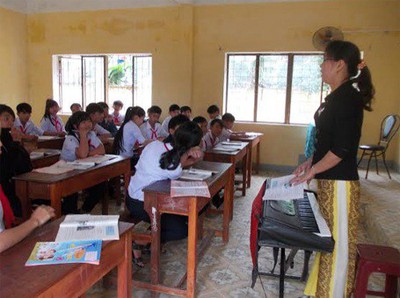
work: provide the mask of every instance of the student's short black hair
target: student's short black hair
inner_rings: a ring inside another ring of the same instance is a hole
[[[96,103],[103,109],[104,112],[104,109],[109,109],[109,107],[107,103],[103,102],[98,102],[100,103]]]
[[[17,105],[16,110],[17,108],[17,113],[27,113],[31,114],[32,112],[32,108],[30,104],[26,103],[21,103]]]
[[[172,117],[168,124],[168,129],[174,129],[178,126],[186,122],[188,122],[191,120],[188,117],[182,114],[179,114],[179,115]]]
[[[222,120],[228,122],[235,122],[235,117],[230,113],[226,113],[222,116]]]
[[[147,110],[148,114],[160,114],[161,116],[162,110],[159,106],[155,105],[152,106]]]
[[[172,112],[178,110],[180,111],[180,109],[179,105],[175,104],[171,104],[173,105],[170,105],[169,110],[169,112]]]
[[[122,109],[123,105],[123,102],[119,100],[117,100],[113,102],[113,106],[120,106]]]
[[[71,112],[74,106],[79,106],[81,109],[81,104],[77,103],[72,103],[74,104],[71,104],[70,108]]]
[[[180,111],[181,113],[189,111],[192,112],[191,108],[188,106],[182,106],[180,109]]]
[[[15,119],[15,114],[11,107],[8,106],[3,104],[0,104],[0,115],[2,115],[2,114],[7,112],[8,113]]]
[[[193,119],[192,121],[198,124],[202,123],[207,122],[207,119],[202,116],[198,116],[194,118]]]
[[[86,107],[86,111],[89,115],[94,114],[97,112],[102,113],[104,112],[103,108],[97,103],[91,103]]]
[[[220,119],[213,119],[210,123],[210,127],[212,127],[217,124],[219,124],[223,129],[224,125],[224,124],[222,120]]]
[[[220,112],[220,110],[218,106],[216,105],[212,105],[208,107],[207,112],[208,114],[212,114],[218,112]]]

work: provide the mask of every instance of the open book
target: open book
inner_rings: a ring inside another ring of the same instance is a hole
[[[203,181],[186,181],[172,180],[171,183],[171,189],[170,193],[171,197],[177,197],[194,196],[205,197],[210,198],[211,196],[208,187],[207,183]]]
[[[304,196],[304,190],[306,187],[306,182],[296,185],[291,185],[290,180],[294,178],[294,175],[289,175],[275,178],[267,178],[265,193],[264,192],[263,200],[285,200],[302,199]]]
[[[190,169],[186,169],[182,171],[182,175],[181,175],[180,179],[185,180],[204,180],[212,176],[215,172],[207,170],[191,168]]]
[[[92,240],[96,239],[101,240],[119,240],[119,232],[118,225],[119,215],[95,215],[83,214],[81,215],[67,215],[64,220],[60,225],[60,227],[56,239],[57,242],[79,240]]]
[[[90,241],[61,242],[37,242],[25,265],[28,266],[61,264],[70,263],[88,263],[98,265],[100,260],[102,241],[100,240],[94,240]]]
[[[241,146],[237,146],[237,144],[232,146],[233,145],[223,145],[221,142],[211,149],[214,151],[230,152],[234,152],[240,150]]]

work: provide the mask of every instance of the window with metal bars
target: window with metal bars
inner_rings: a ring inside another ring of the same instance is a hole
[[[119,100],[123,102],[124,106],[123,112],[130,106],[138,105],[144,108],[145,110],[151,106],[152,88],[152,55],[114,54],[112,55],[59,55],[53,56],[53,86],[54,92],[53,96],[59,103],[62,108],[62,113],[69,114],[70,112],[69,108],[72,103],[80,103],[84,109],[89,104],[95,102],[107,102],[111,108],[114,101]]]
[[[231,53],[227,55],[224,103],[224,111],[233,114],[238,121],[293,124],[307,124],[312,121],[314,113],[327,93],[327,87],[322,81],[320,68],[323,58],[323,53],[259,53],[255,54]]]

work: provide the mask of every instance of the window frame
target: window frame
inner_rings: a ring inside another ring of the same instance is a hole
[[[224,73],[225,78],[223,99],[223,109],[225,113],[228,111],[229,73],[230,57],[235,56],[255,56],[256,58],[255,70],[254,103],[253,120],[238,120],[237,122],[247,123],[264,124],[294,125],[298,126],[301,125],[308,125],[301,123],[290,123],[290,114],[292,90],[293,77],[294,59],[295,56],[319,56],[323,57],[323,52],[317,51],[313,52],[262,52],[252,53],[246,52],[242,53],[238,52],[230,52],[226,53],[226,60],[225,75]],[[264,121],[257,121],[258,96],[260,72],[260,56],[279,56],[281,55],[289,57],[288,58],[286,85],[285,113],[284,122]],[[320,94],[320,98],[319,103],[321,104],[324,97],[324,83],[321,79]]]
[[[131,91],[132,106],[135,106],[135,79],[135,58],[141,58],[145,57],[153,59],[152,53],[135,54],[121,53],[114,53],[112,54],[63,54],[53,55],[53,61],[57,61],[53,64],[53,68],[56,64],[57,70],[53,69],[53,86],[55,87],[54,80],[57,80],[56,85],[58,90],[53,90],[53,95],[57,92],[58,97],[57,99],[61,107],[63,107],[63,101],[62,97],[63,91],[62,60],[62,59],[66,59],[71,58],[74,56],[79,56],[81,67],[81,72],[80,74],[81,80],[80,84],[82,97],[80,104],[81,104],[83,109],[85,109],[87,103],[86,96],[86,85],[85,83],[86,79],[84,75],[85,71],[85,67],[84,58],[103,58],[104,68],[104,102],[110,105],[109,100],[109,90],[108,67],[108,61],[110,55],[131,55],[132,70],[131,74],[132,78],[132,93]],[[66,106],[61,113],[63,115],[70,115],[71,113]]]

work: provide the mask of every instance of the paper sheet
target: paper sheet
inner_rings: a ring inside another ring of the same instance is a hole
[[[304,194],[304,190],[306,187],[306,183],[299,184],[294,186],[289,183],[292,178],[296,177],[293,175],[284,176],[275,178],[268,178],[267,183],[267,187],[263,196],[263,200],[288,200],[299,199],[303,198]]]
[[[184,181],[172,180],[171,183],[171,197],[193,196],[205,197],[210,198],[211,196],[208,187],[207,183],[203,181]]]

